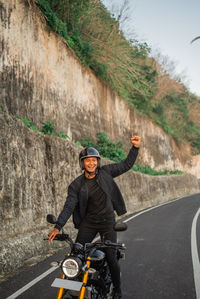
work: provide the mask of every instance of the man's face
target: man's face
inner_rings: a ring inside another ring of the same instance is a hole
[[[98,165],[98,161],[96,157],[87,157],[89,158],[85,158],[83,161],[86,172],[90,173],[94,173]]]

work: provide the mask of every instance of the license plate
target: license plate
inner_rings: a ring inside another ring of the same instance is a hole
[[[81,288],[83,284],[82,282],[68,280],[64,279],[56,278],[53,282],[51,286],[53,287],[62,288],[75,291],[80,291]]]

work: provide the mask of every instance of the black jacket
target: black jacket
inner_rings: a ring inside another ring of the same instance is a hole
[[[99,168],[97,176],[97,181],[100,186],[112,202],[114,210],[116,211],[118,216],[122,215],[126,213],[126,209],[124,200],[120,191],[117,185],[113,179],[114,178],[122,174],[131,169],[137,157],[138,153],[138,148],[132,146],[126,159],[122,162],[109,164]],[[84,174],[83,174],[78,177],[69,185],[67,198],[63,209],[59,216],[57,221],[56,228],[61,229],[65,224],[73,213],[73,221],[75,228],[79,228],[81,222],[84,218],[86,214],[88,197],[88,191],[86,181]]]

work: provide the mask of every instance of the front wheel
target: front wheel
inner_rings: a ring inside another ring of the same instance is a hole
[[[69,294],[68,290],[65,290],[63,294],[62,299],[78,299],[78,296],[74,296]]]
[[[100,289],[97,290],[95,287],[92,287],[91,294],[91,299],[105,299],[110,298],[112,298],[107,296],[109,295],[102,293],[104,292]]]

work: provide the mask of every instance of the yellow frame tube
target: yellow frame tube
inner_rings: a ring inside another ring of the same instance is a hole
[[[61,299],[63,294],[64,289],[63,288],[59,288],[58,290],[57,297],[56,299]],[[61,278],[64,279],[65,279],[65,274],[62,274]]]
[[[85,286],[88,280],[88,271],[89,270],[87,270],[83,277],[82,283],[83,281],[83,286],[81,288],[78,299],[84,299],[85,292],[86,288],[86,286]],[[91,261],[87,260],[86,263],[88,265],[88,269],[90,268]]]

